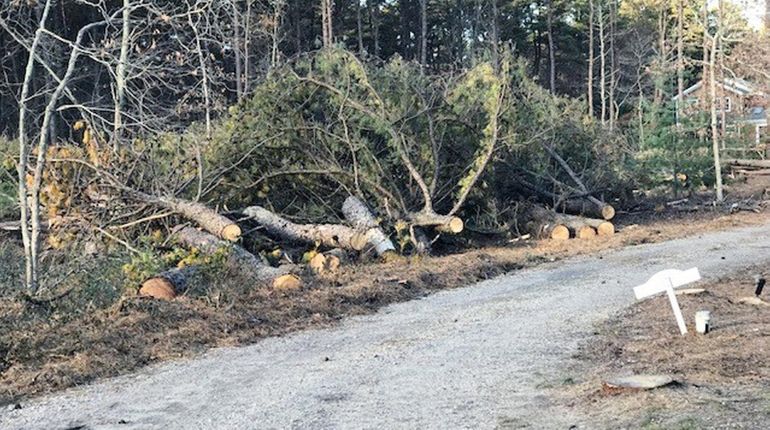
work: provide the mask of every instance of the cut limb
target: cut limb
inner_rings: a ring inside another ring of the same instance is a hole
[[[355,230],[363,233],[366,243],[374,248],[377,255],[382,256],[388,253],[392,253],[396,252],[394,244],[383,231],[367,206],[359,199],[353,196],[349,196],[343,204],[342,211],[347,221],[352,225]]]
[[[570,199],[558,205],[557,208],[560,211],[568,214],[579,215],[607,220],[610,220],[614,218],[616,212],[613,206],[603,202],[590,195],[582,198]]]
[[[165,300],[170,300],[187,290],[189,277],[193,276],[199,268],[198,266],[187,266],[183,268],[175,268],[161,272],[143,282],[139,290],[139,295]]]
[[[224,248],[228,251],[226,263],[230,269],[239,270],[244,271],[260,282],[270,284],[282,276],[296,270],[296,267],[289,265],[285,265],[278,267],[273,267],[266,264],[254,255],[242,247],[219,239],[209,233],[190,227],[185,227],[173,234],[177,242],[189,248],[196,248],[206,254],[213,254]]]
[[[290,221],[270,211],[259,206],[245,208],[242,213],[255,221],[265,228],[268,235],[274,236],[288,241],[311,244],[318,243],[326,247],[335,248],[339,247],[359,251],[366,247],[367,239],[364,234],[348,226],[336,224],[298,224]]]
[[[435,212],[429,211],[419,211],[421,212],[411,213],[409,216],[410,223],[414,226],[423,227],[433,227],[438,231],[446,233],[457,234],[463,231],[464,227],[464,223],[461,218],[454,216],[436,214]]]
[[[231,220],[219,214],[215,211],[200,203],[185,200],[172,197],[161,197],[153,196],[143,193],[135,192],[134,195],[141,198],[149,203],[155,204],[196,222],[201,227],[215,236],[228,241],[233,242],[237,241],[240,237],[242,232],[239,226]]]

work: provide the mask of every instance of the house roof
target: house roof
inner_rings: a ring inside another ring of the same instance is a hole
[[[736,78],[724,78],[726,79],[717,81],[717,85],[725,89],[741,96],[756,95],[761,95],[762,93],[756,89],[754,85],[742,79]],[[684,96],[688,96],[702,87],[704,81],[700,81],[688,88],[683,93]],[[671,99],[673,100],[677,100],[679,96],[677,95]]]

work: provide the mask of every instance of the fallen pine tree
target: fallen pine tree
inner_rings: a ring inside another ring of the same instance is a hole
[[[209,233],[190,227],[186,227],[177,230],[174,234],[174,240],[188,248],[195,248],[206,254],[211,255],[223,250],[226,254],[225,264],[232,270],[240,270],[247,273],[261,284],[269,285],[277,289],[295,289],[301,286],[301,279],[292,272],[296,272],[297,268],[293,266],[272,267],[263,262],[254,255],[238,245],[221,240]],[[179,268],[173,268],[159,273],[144,281],[139,291],[140,295],[164,299],[171,299],[187,290],[191,278],[201,269],[201,265],[192,265]]]

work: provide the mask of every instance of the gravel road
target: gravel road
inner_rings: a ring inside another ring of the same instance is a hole
[[[565,411],[550,402],[545,387],[574,376],[567,373],[579,342],[592,334],[593,325],[634,301],[631,288],[661,269],[698,267],[705,279],[714,279],[752,263],[770,262],[770,224],[649,245],[642,245],[543,265],[456,290],[441,292],[419,300],[390,306],[373,315],[348,319],[336,328],[306,331],[283,337],[267,339],[253,346],[215,350],[195,359],[159,365],[138,373],[104,381],[24,403],[22,410],[0,410],[0,429],[182,429],[235,428],[239,429],[294,428],[326,429],[455,428],[568,428],[572,425],[592,427],[575,411]],[[677,330],[672,316],[672,333]]]

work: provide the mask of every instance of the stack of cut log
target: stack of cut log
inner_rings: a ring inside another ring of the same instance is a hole
[[[612,206],[598,200],[594,201],[587,200],[583,203],[558,206],[560,210],[573,213],[563,213],[537,206],[532,206],[528,212],[528,220],[525,225],[527,232],[537,239],[567,240],[571,238],[584,239],[589,239],[599,236],[605,237],[615,234],[615,226],[610,220],[614,217],[615,211]],[[596,219],[586,215],[600,215]]]
[[[735,159],[728,159],[724,161],[730,166],[733,173],[748,176],[766,176],[770,175],[770,160]]]

